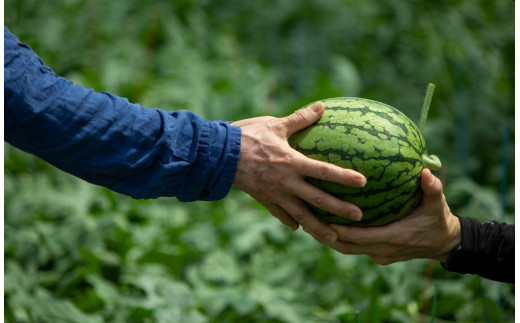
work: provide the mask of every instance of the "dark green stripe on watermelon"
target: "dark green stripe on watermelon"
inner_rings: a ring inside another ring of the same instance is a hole
[[[386,104],[361,98],[335,98],[322,100],[326,107],[325,113],[317,123],[293,135],[288,139],[292,147],[311,158],[332,163],[342,167],[357,170],[367,178],[367,185],[363,188],[352,188],[331,182],[308,178],[310,183],[339,198],[357,205],[363,210],[363,219],[358,222],[339,217],[309,205],[313,209],[320,220],[327,223],[336,223],[363,226],[374,226],[387,224],[408,214],[419,202],[422,196],[420,185],[420,173],[424,167],[422,155],[427,153],[425,142],[417,126],[400,111]]]

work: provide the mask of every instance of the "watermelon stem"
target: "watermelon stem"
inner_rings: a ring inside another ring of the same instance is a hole
[[[426,122],[430,105],[432,100],[433,94],[435,89],[435,85],[430,82],[427,88],[426,94],[424,99],[420,118],[419,129],[421,133],[423,132]],[[441,168],[442,164],[440,160],[437,156],[433,155],[429,155],[423,154],[422,157],[423,163],[425,167],[431,170],[437,170]]]
[[[423,103],[420,119],[419,128],[420,132],[422,133],[424,129],[426,122],[430,105],[432,100],[433,94],[435,89],[435,85],[431,83],[429,83]]]
[[[441,168],[442,166],[442,164],[440,160],[437,156],[433,155],[429,155],[423,154],[422,156],[422,160],[425,167],[431,170],[437,170]]]

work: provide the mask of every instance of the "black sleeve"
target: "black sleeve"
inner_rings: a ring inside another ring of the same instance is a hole
[[[441,264],[447,270],[464,274],[475,274],[485,278],[501,282],[514,283],[515,250],[514,241],[514,225],[502,224],[495,221],[489,221],[482,224],[473,218],[463,217],[459,217],[461,226],[462,241],[451,253],[446,263]]]

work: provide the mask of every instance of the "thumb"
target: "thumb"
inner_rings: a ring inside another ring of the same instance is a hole
[[[443,187],[442,182],[438,178],[433,175],[429,169],[423,169],[421,176],[421,186],[423,193],[423,202],[425,203],[434,202],[442,199],[443,193]]]
[[[325,105],[320,101],[314,103],[310,106],[304,109],[298,110],[283,119],[283,121],[287,130],[287,135],[291,135],[293,133],[303,129],[313,124],[319,120],[323,114],[325,110]]]

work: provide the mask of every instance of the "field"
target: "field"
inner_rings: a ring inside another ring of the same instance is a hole
[[[446,198],[454,214],[514,224],[514,1],[469,1],[329,0],[274,1],[188,0],[179,1],[71,0],[63,1],[5,0],[5,26],[36,51],[55,72],[87,88],[113,93],[145,106],[168,110],[188,109],[210,120],[237,120],[262,115],[285,116],[311,101],[338,96],[357,96],[384,102],[399,109],[418,123],[425,87],[430,82],[437,85],[424,135],[430,153],[438,155],[445,166],[435,174],[444,181]],[[514,322],[514,286],[446,271],[436,261],[416,260],[381,267],[365,256],[345,256],[319,244],[301,230],[293,233],[247,195],[235,189],[222,201],[182,203],[175,199],[135,200],[75,178],[5,143],[4,154],[4,318],[6,322],[460,322]]]

